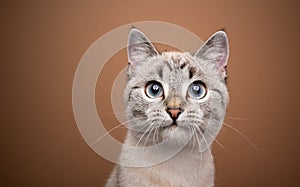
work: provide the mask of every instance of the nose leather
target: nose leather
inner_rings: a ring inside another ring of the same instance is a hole
[[[174,121],[178,118],[182,111],[180,108],[169,108],[168,107],[167,112],[171,117]]]

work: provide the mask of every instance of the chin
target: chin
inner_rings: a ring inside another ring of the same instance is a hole
[[[180,144],[184,144],[188,143],[191,137],[190,136],[189,131],[185,128],[184,128],[179,125],[171,125],[166,128],[162,130],[161,135],[163,139],[163,141],[167,141],[171,144],[177,145]]]

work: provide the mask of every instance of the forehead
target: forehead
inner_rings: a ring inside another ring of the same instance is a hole
[[[163,79],[169,82],[170,83],[176,81],[174,82],[179,82],[179,80],[185,80],[194,78],[196,76],[201,76],[202,72],[202,70],[198,63],[197,63],[193,57],[191,57],[189,53],[169,52],[165,53],[162,53],[162,57],[163,63],[161,64],[162,70],[161,74]]]
[[[189,53],[171,52],[164,52],[166,53],[162,53],[161,56],[164,60],[164,61],[169,63],[171,65],[175,65],[175,67],[180,67],[182,69],[186,67],[186,65],[192,64],[194,63],[194,59],[191,57]]]
[[[182,88],[188,85],[195,79],[196,75],[201,72],[198,64],[189,53],[167,52],[153,58],[149,59],[138,67],[135,72],[138,73],[133,78],[132,82],[136,85],[144,86],[148,82],[153,80],[161,82],[166,89],[175,94],[176,93],[181,94]]]
[[[203,70],[199,63],[188,53],[174,52],[166,52],[142,64],[137,70],[138,75],[137,77],[140,81],[145,82],[153,80],[161,81],[167,84],[175,89],[180,88],[183,83],[189,82],[196,79],[205,80],[205,75]]]

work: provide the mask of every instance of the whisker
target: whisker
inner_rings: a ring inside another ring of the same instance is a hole
[[[143,146],[143,149],[146,147],[149,137],[150,136],[152,132],[155,127],[156,126],[152,124],[152,127],[150,131],[149,131]]]
[[[242,120],[240,121],[247,120],[247,119],[240,118],[228,116],[225,116],[225,118],[237,120]]]
[[[195,143],[195,139],[194,135],[195,133],[192,127],[188,126],[189,132],[190,133],[192,137],[192,142],[193,140],[192,145],[192,147],[189,152],[189,154],[188,152],[189,156],[192,151],[193,150],[194,150]]]
[[[90,144],[93,145],[97,142],[100,141],[100,140],[111,132],[118,128],[122,127],[122,128],[126,127],[123,125],[125,125],[136,120],[143,119],[141,118],[137,118],[135,119],[129,120],[119,124],[114,127],[106,132],[106,133],[102,135],[93,142]]]
[[[214,141],[223,149],[227,152],[228,152],[228,151],[224,145],[220,143],[217,139],[212,136],[211,132],[207,129],[206,131],[211,138],[214,138]]]
[[[157,144],[155,137],[156,138],[157,127],[156,129],[155,127],[153,137],[152,136],[152,141],[153,141],[155,146],[157,150],[159,150]]]
[[[236,132],[246,140],[256,151],[259,151],[259,148],[251,141],[240,131],[234,127],[224,122],[223,123],[224,125],[230,128]]]
[[[149,122],[146,121],[141,124],[137,124],[133,127],[141,127],[138,129],[130,129],[129,127],[129,129],[132,133],[132,134],[136,136],[137,135],[141,133],[147,133],[148,127],[146,124]]]
[[[200,153],[201,153],[200,156],[200,167],[202,167],[203,161],[203,156],[201,152],[201,147],[200,149],[201,143],[197,132],[197,128],[195,126],[193,129],[196,135],[196,139],[198,143],[199,154]],[[199,130],[200,134],[202,134],[201,131],[200,132]]]
[[[147,134],[149,128],[150,130],[151,126],[145,126],[147,127],[145,133],[144,131],[141,137],[137,143],[135,147],[137,148],[139,144],[143,137]]]
[[[201,147],[200,149],[201,144],[200,139],[197,132],[197,128],[194,128],[196,136],[196,138],[198,145],[198,150],[201,154]]]
[[[197,125],[196,128],[198,130],[202,137],[204,141],[207,146],[208,149],[206,150],[209,151],[209,154],[212,160],[213,160],[213,155],[212,157],[211,149],[208,147],[210,147],[204,135],[201,131],[201,130]]]
[[[108,131],[104,134],[98,138],[92,143],[90,144],[93,145],[97,142],[99,141],[108,134],[119,127],[123,125],[124,124],[120,124],[116,126]]]

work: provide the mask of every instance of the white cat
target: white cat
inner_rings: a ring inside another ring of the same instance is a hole
[[[138,167],[120,165],[116,166],[106,186],[111,187],[145,187],[152,186],[187,187],[214,186],[214,163],[210,148],[211,143],[221,127],[229,100],[226,84],[227,73],[226,68],[229,51],[227,35],[222,31],[218,31],[207,40],[194,55],[178,52],[165,52],[160,54],[142,32],[134,28],[129,32],[128,51],[129,64],[128,69],[128,80],[124,95],[126,106],[126,115],[129,122],[129,128],[125,144],[131,146],[140,148],[158,145],[164,143],[164,146],[157,146],[157,151],[150,151],[154,149],[145,149],[145,151],[133,151],[124,145],[120,157],[120,163],[149,161],[153,158],[157,158],[181,146],[182,148],[177,154],[162,162],[150,166]]]

